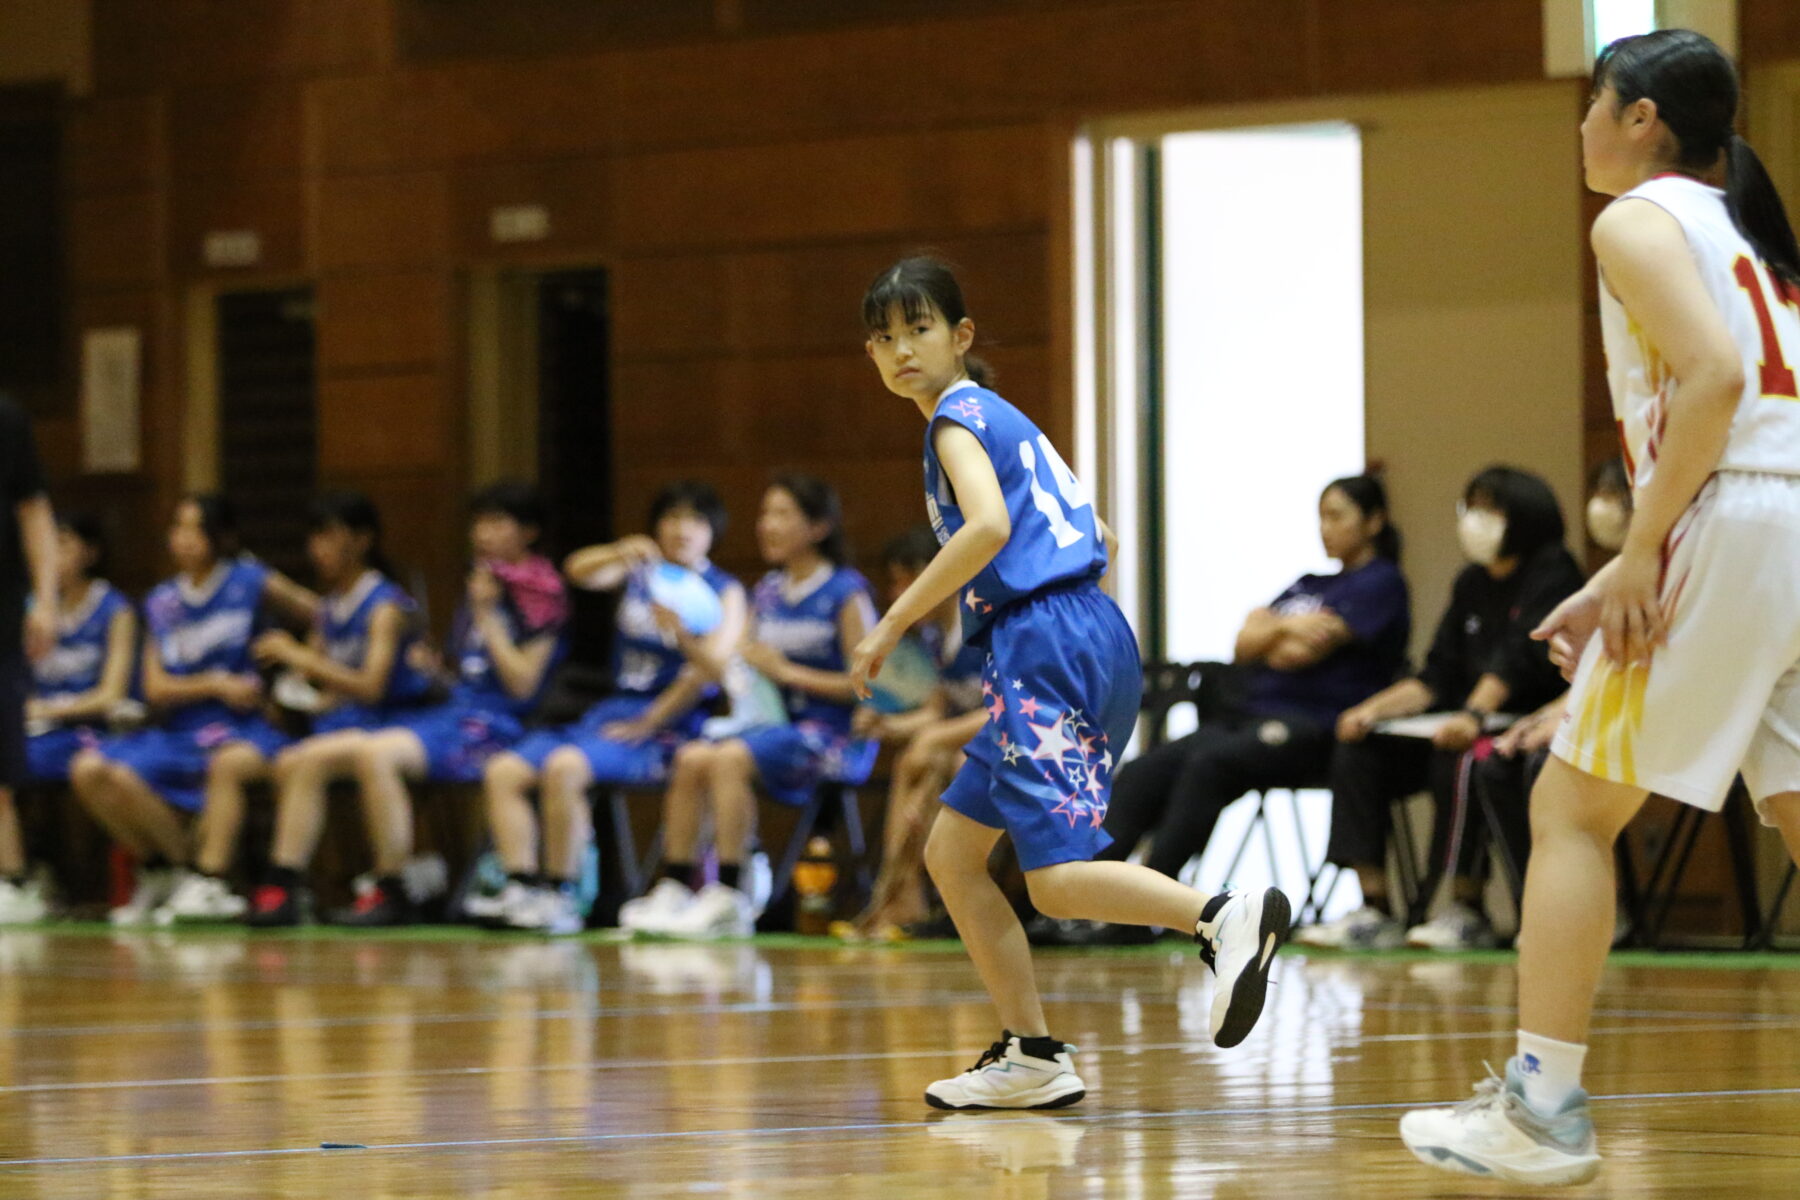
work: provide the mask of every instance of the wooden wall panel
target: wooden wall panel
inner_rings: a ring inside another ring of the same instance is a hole
[[[588,158],[462,167],[451,178],[452,253],[464,261],[503,256],[511,259],[611,252],[614,245],[612,210],[612,165],[608,159]],[[541,205],[548,214],[549,233],[543,240],[519,243],[497,243],[492,236],[490,218],[496,206],[524,204]]]
[[[409,372],[321,378],[318,383],[319,455],[321,473],[366,473],[391,470],[410,471],[440,471],[458,461],[457,437],[461,427],[445,409],[446,381],[438,372]]]
[[[161,246],[154,196],[145,192],[73,197],[69,204],[70,242],[69,274],[75,289],[143,286],[157,281],[162,273],[158,257]]]
[[[74,192],[145,191],[153,186],[163,105],[156,97],[136,95],[117,97],[99,96],[74,104],[66,128],[66,178]]]
[[[462,161],[578,156],[608,148],[619,124],[636,119],[617,104],[606,59],[585,58],[482,63],[316,82],[307,88],[317,114],[321,165],[327,171],[363,171]]]
[[[439,263],[447,257],[449,241],[449,191],[447,178],[439,172],[326,178],[319,186],[314,263],[319,270],[409,267]]]
[[[1741,56],[1745,62],[1771,62],[1800,56],[1800,7],[1791,0],[1739,0],[1741,31]]]
[[[1460,85],[1537,78],[1543,73],[1541,0],[1386,0],[1378,4],[1323,0],[1317,7],[1319,26],[1317,92],[1346,93]]]
[[[263,77],[285,77],[375,69],[383,59],[389,44],[385,2],[366,0],[95,0],[93,25],[96,81],[102,91],[128,91]]]
[[[617,226],[620,245],[643,249],[753,246],[762,243],[822,243],[844,238],[1040,228],[1046,223],[1048,205],[1041,128],[1025,126],[644,155],[622,161],[618,174]]]
[[[514,58],[589,52],[657,42],[703,38],[715,31],[715,0],[584,0],[508,0],[504,5],[446,4],[439,0],[398,0],[395,7],[397,53],[403,60],[424,62],[501,57]]]
[[[189,175],[240,175],[299,174],[306,166],[301,87],[286,81],[261,84],[234,83],[226,86],[184,88],[170,94],[170,170],[177,181]]]
[[[450,324],[450,282],[442,272],[411,271],[364,275],[333,275],[321,279],[317,293],[318,364],[322,373],[331,374],[378,368],[435,366],[448,357],[447,346]]]
[[[170,268],[176,275],[197,276],[215,273],[226,278],[241,271],[208,267],[203,258],[203,242],[208,233],[222,231],[253,231],[259,239],[261,256],[254,271],[295,275],[306,266],[303,181],[300,175],[274,178],[251,175],[178,175],[172,188],[169,256]]]

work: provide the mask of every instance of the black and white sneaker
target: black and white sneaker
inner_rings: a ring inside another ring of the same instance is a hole
[[[1230,1048],[1242,1042],[1256,1024],[1263,1009],[1270,967],[1280,946],[1288,939],[1291,923],[1291,906],[1283,891],[1271,886],[1259,894],[1246,891],[1227,891],[1214,896],[1204,908],[1194,934],[1202,958],[1215,971],[1216,979],[1210,1022],[1214,1044]]]
[[[1023,1038],[1004,1030],[1002,1038],[983,1053],[971,1069],[951,1078],[935,1082],[926,1089],[925,1100],[938,1109],[1048,1109],[1069,1106],[1085,1097],[1085,1085],[1073,1069],[1071,1053],[1075,1048],[1048,1038]]]

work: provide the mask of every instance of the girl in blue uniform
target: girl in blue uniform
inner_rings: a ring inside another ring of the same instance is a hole
[[[967,747],[967,761],[946,792],[926,848],[927,867],[1002,1018],[1003,1035],[968,1072],[930,1085],[925,1099],[939,1108],[1050,1108],[1075,1103],[1086,1093],[1066,1046],[1051,1035],[1039,1000],[1023,928],[987,869],[990,852],[1002,831],[1011,835],[1034,905],[1047,916],[1191,930],[1218,977],[1210,1022],[1215,1042],[1224,1047],[1240,1043],[1260,1016],[1270,962],[1289,929],[1289,903],[1278,889],[1207,896],[1144,866],[1092,860],[1110,842],[1103,830],[1115,758],[1127,745],[1141,701],[1142,677],[1136,640],[1118,607],[1100,588],[1112,537],[1080,484],[1033,421],[978,381],[983,370],[968,359],[975,331],[958,284],[948,266],[929,258],[908,258],[878,276],[863,299],[868,352],[888,390],[913,402],[927,422],[924,452],[926,506],[943,549],[854,651],[849,673],[860,695],[904,632],[952,595],[961,601],[967,641],[987,649],[983,691],[990,723]]]
[[[475,563],[468,580],[466,600],[453,625],[454,683],[449,700],[359,737],[354,756],[366,814],[375,842],[377,884],[335,920],[350,925],[389,925],[409,922],[415,914],[399,877],[413,847],[412,812],[407,780],[466,783],[479,781],[488,758],[523,737],[523,720],[538,703],[565,648],[566,590],[555,566],[533,550],[544,523],[543,501],[533,486],[504,481],[485,488],[472,500],[470,537]]]
[[[246,904],[222,880],[232,863],[243,816],[243,786],[266,775],[271,758],[287,741],[263,716],[264,688],[250,648],[271,606],[292,620],[311,620],[318,598],[264,565],[236,555],[235,517],[227,501],[216,495],[196,495],[178,503],[168,534],[170,555],[179,573],[153,590],[143,606],[148,633],[141,666],[144,698],[157,714],[156,724],[77,754],[70,775],[77,797],[108,832],[139,858],[139,883],[129,903],[111,913],[116,924],[182,919],[228,919],[241,916]],[[198,852],[191,852],[182,817],[200,813]]]
[[[31,692],[24,709],[27,723],[26,774],[30,782],[66,782],[74,755],[101,742],[110,712],[129,695],[136,647],[137,623],[134,608],[124,595],[101,577],[105,553],[104,536],[98,521],[84,514],[58,517],[58,587],[57,640],[51,653],[31,666]],[[44,917],[47,905],[38,889],[24,878],[25,863],[16,813],[9,804],[0,814],[0,924],[34,921]]]
[[[260,635],[253,649],[264,666],[284,668],[319,689],[322,701],[309,737],[283,750],[274,763],[278,802],[269,878],[254,894],[246,922],[257,927],[300,924],[311,906],[302,877],[325,825],[327,784],[355,773],[354,753],[365,730],[384,727],[428,699],[434,680],[408,660],[418,642],[420,617],[416,603],[389,575],[380,546],[380,514],[368,497],[358,492],[336,492],[317,497],[311,507],[307,551],[324,592],[313,628],[304,644],[283,629]]]
[[[878,745],[851,737],[855,695],[847,669],[849,653],[874,621],[870,588],[864,576],[847,566],[839,497],[832,487],[811,476],[785,473],[764,494],[756,531],[763,558],[772,568],[757,584],[752,599],[752,641],[741,650],[741,659],[779,690],[786,719],[766,721],[725,740],[689,742],[677,752],[663,816],[664,861],[657,883],[648,895],[621,908],[621,926],[636,931],[697,938],[749,935],[756,913],[742,873],[753,840],[756,815],[753,787],[758,781],[777,803],[801,806],[823,780],[862,783],[872,768]],[[710,803],[719,868],[718,882],[693,892],[700,825]]]
[[[593,838],[587,791],[594,784],[642,788],[662,782],[677,746],[697,735],[706,714],[700,703],[713,694],[745,628],[747,604],[742,584],[709,561],[710,550],[725,526],[726,510],[712,486],[686,480],[661,489],[650,507],[650,536],[634,536],[575,552],[565,563],[566,574],[575,584],[599,590],[621,590],[614,644],[614,691],[566,728],[537,732],[489,761],[484,777],[489,823],[509,883],[497,896],[472,899],[465,906],[471,915],[509,927],[560,934],[578,932],[583,923],[572,893],[580,862]],[[687,622],[661,600],[677,600],[664,589],[701,585],[717,599]],[[527,793],[540,788],[543,848],[540,855],[538,822]]]

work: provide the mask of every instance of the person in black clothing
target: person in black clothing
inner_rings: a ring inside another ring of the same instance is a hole
[[[1534,711],[1563,691],[1563,683],[1544,646],[1528,635],[1555,606],[1582,586],[1585,576],[1563,543],[1565,524],[1557,499],[1542,478],[1511,467],[1495,466],[1478,473],[1468,484],[1459,508],[1459,540],[1471,564],[1459,575],[1422,671],[1343,713],[1336,728],[1339,742],[1331,767],[1334,813],[1328,860],[1355,871],[1363,889],[1363,908],[1337,921],[1299,932],[1301,944],[1339,948],[1384,948],[1402,942],[1402,927],[1387,898],[1385,863],[1391,802],[1429,786],[1436,808],[1431,862],[1453,878],[1454,898],[1434,921],[1404,932],[1407,941],[1440,949],[1492,944],[1492,930],[1477,907],[1481,885],[1476,873],[1486,840],[1463,836],[1471,816],[1467,753],[1483,738],[1483,723],[1490,713]],[[1372,735],[1378,722],[1435,710],[1453,713],[1431,739]]]
[[[1104,827],[1113,840],[1100,859],[1125,859],[1150,835],[1146,865],[1173,878],[1207,844],[1221,811],[1250,790],[1310,785],[1323,777],[1331,760],[1337,714],[1389,684],[1403,668],[1411,627],[1408,589],[1398,565],[1400,538],[1390,523],[1385,489],[1375,477],[1361,476],[1333,481],[1319,500],[1320,537],[1327,554],[1344,565],[1338,574],[1304,576],[1247,618],[1234,646],[1244,692],[1232,712],[1204,718],[1198,731],[1150,751],[1119,768]],[[1148,928],[1081,923],[1038,926],[1031,931],[1040,942],[1055,944],[1112,944],[1150,940]]]
[[[1566,711],[1568,696],[1566,691],[1540,709],[1522,718],[1494,741],[1492,753],[1476,765],[1474,786],[1478,794],[1485,795],[1501,827],[1499,831],[1521,881],[1530,855],[1529,798],[1532,785],[1548,759],[1550,745]],[[1633,507],[1631,488],[1622,458],[1616,457],[1601,464],[1590,476],[1585,518],[1586,534],[1592,549],[1610,558],[1623,547]],[[1470,833],[1477,836],[1482,827],[1479,822],[1470,822]]]
[[[8,511],[0,520],[0,900],[23,883],[24,855],[13,792],[24,780],[26,764],[24,709],[29,687],[28,662],[41,660],[56,644],[59,601],[57,583],[56,523],[35,449],[29,417],[10,399],[0,394],[0,497]],[[33,600],[27,612],[27,594]]]

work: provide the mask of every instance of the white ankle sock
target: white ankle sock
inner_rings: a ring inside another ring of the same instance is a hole
[[[1554,1115],[1580,1085],[1583,1064],[1588,1047],[1559,1041],[1520,1030],[1517,1037],[1517,1057],[1526,1102],[1542,1116]]]

